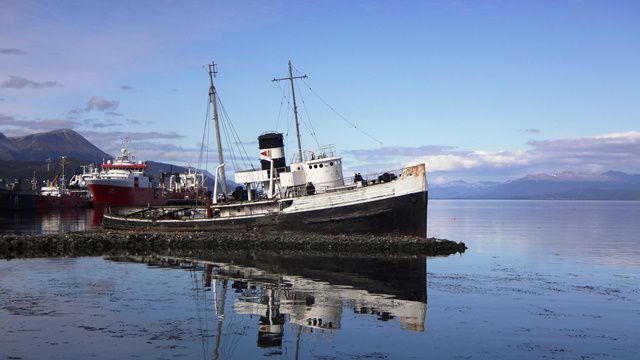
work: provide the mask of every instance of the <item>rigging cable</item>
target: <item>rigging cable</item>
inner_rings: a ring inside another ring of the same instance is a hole
[[[310,86],[303,78],[302,81],[313,94],[324,104],[344,121],[361,133],[381,145],[384,143],[368,133],[361,129],[355,124],[349,120],[330,105],[314,90]],[[299,69],[293,68],[298,72]]]
[[[210,108],[209,106],[210,102],[210,98],[207,102],[206,113],[202,138],[199,157],[198,162],[198,167],[201,171],[203,169],[202,164],[203,156],[205,157],[205,161],[204,168],[205,169],[203,183],[208,179],[206,168],[208,167],[208,157],[209,147],[208,149],[209,138],[208,123],[209,125]]]
[[[221,100],[218,96],[218,101],[222,110],[222,114],[228,123],[232,137],[233,137],[233,142],[237,145],[239,154],[244,166],[246,167],[250,166],[254,171],[255,168],[248,155],[244,146],[243,145],[239,135],[236,130]]]
[[[221,120],[222,130],[224,137],[227,143],[227,150],[230,155],[233,168],[237,171],[239,170],[237,164],[236,160],[236,156],[233,148],[231,145],[231,141],[230,136],[228,130],[227,122],[223,116]]]
[[[284,99],[281,99],[278,115],[276,123],[276,132],[278,129],[279,123],[281,115],[283,105],[284,101]]]
[[[283,97],[286,99],[289,106],[288,107],[292,112],[291,117],[288,122],[287,130],[285,135],[286,141],[285,147],[288,148],[289,146],[289,131],[291,128],[291,123],[292,125],[294,118],[295,120],[295,114],[293,110],[293,104],[290,102],[288,97],[287,97],[285,92],[279,82],[277,83]],[[315,133],[310,130],[307,124],[303,122],[304,125],[314,138],[314,140],[318,146],[319,147],[318,141],[316,137],[315,138]],[[294,160],[297,156],[293,156]]]
[[[282,96],[287,102],[289,106],[287,108],[287,126],[285,134],[285,149],[289,149],[289,133],[294,117],[293,112],[290,114],[289,112],[293,107],[281,85],[280,86],[280,82],[276,82],[277,85],[282,95]]]
[[[307,121],[303,121],[303,122],[305,126],[312,136],[318,147],[319,149],[320,145],[318,139],[316,135],[315,130],[311,121],[305,101],[301,91],[298,92],[298,93],[302,102],[305,113],[306,113]]]

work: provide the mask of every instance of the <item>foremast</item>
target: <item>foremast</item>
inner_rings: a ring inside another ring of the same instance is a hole
[[[220,179],[223,193],[226,197],[227,191],[226,178],[225,174],[223,153],[222,151],[221,138],[219,124],[219,120],[217,108],[217,92],[213,80],[217,72],[216,68],[216,64],[213,62],[208,65],[210,82],[210,89],[209,91],[210,101],[212,105],[213,119],[214,124],[216,133],[216,138],[218,158],[218,162],[220,167]],[[218,196],[215,193],[214,196]]]

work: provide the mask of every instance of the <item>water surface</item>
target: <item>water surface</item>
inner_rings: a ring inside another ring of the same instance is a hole
[[[640,261],[639,238],[640,202],[497,201],[454,201],[431,201],[429,205],[429,235],[466,242],[470,249],[462,255],[430,258],[412,257],[391,258],[326,256],[297,254],[249,253],[215,254],[196,260],[154,255],[141,257],[122,254],[101,257],[16,260],[0,262],[0,342],[0,358],[160,358],[249,359],[262,357],[339,359],[436,358],[636,358],[640,351],[638,323],[640,319]]]

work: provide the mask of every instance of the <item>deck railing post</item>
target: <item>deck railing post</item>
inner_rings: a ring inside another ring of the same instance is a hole
[[[222,163],[216,167],[215,176],[214,186],[213,203],[215,204],[217,203],[218,189],[218,184],[219,172],[222,167],[226,164]]]

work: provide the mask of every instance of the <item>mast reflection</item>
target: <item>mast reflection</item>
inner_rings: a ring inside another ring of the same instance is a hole
[[[339,336],[345,315],[373,317],[387,326],[395,326],[408,331],[424,331],[425,325],[427,294],[426,257],[379,258],[365,257],[336,257],[297,255],[226,255],[198,256],[198,260],[155,255],[140,257],[110,257],[111,260],[141,262],[153,266],[186,268],[201,274],[202,294],[211,297],[205,304],[215,309],[215,319],[207,319],[216,322],[216,331],[212,354],[213,359],[219,359],[221,343],[235,334],[225,333],[223,325],[233,319],[225,319],[225,311],[233,311],[234,315],[247,316],[253,319],[256,330],[256,347],[266,349],[281,349],[285,338],[285,328],[291,330],[289,342],[295,341],[295,353],[297,358],[301,335],[316,336]]]

